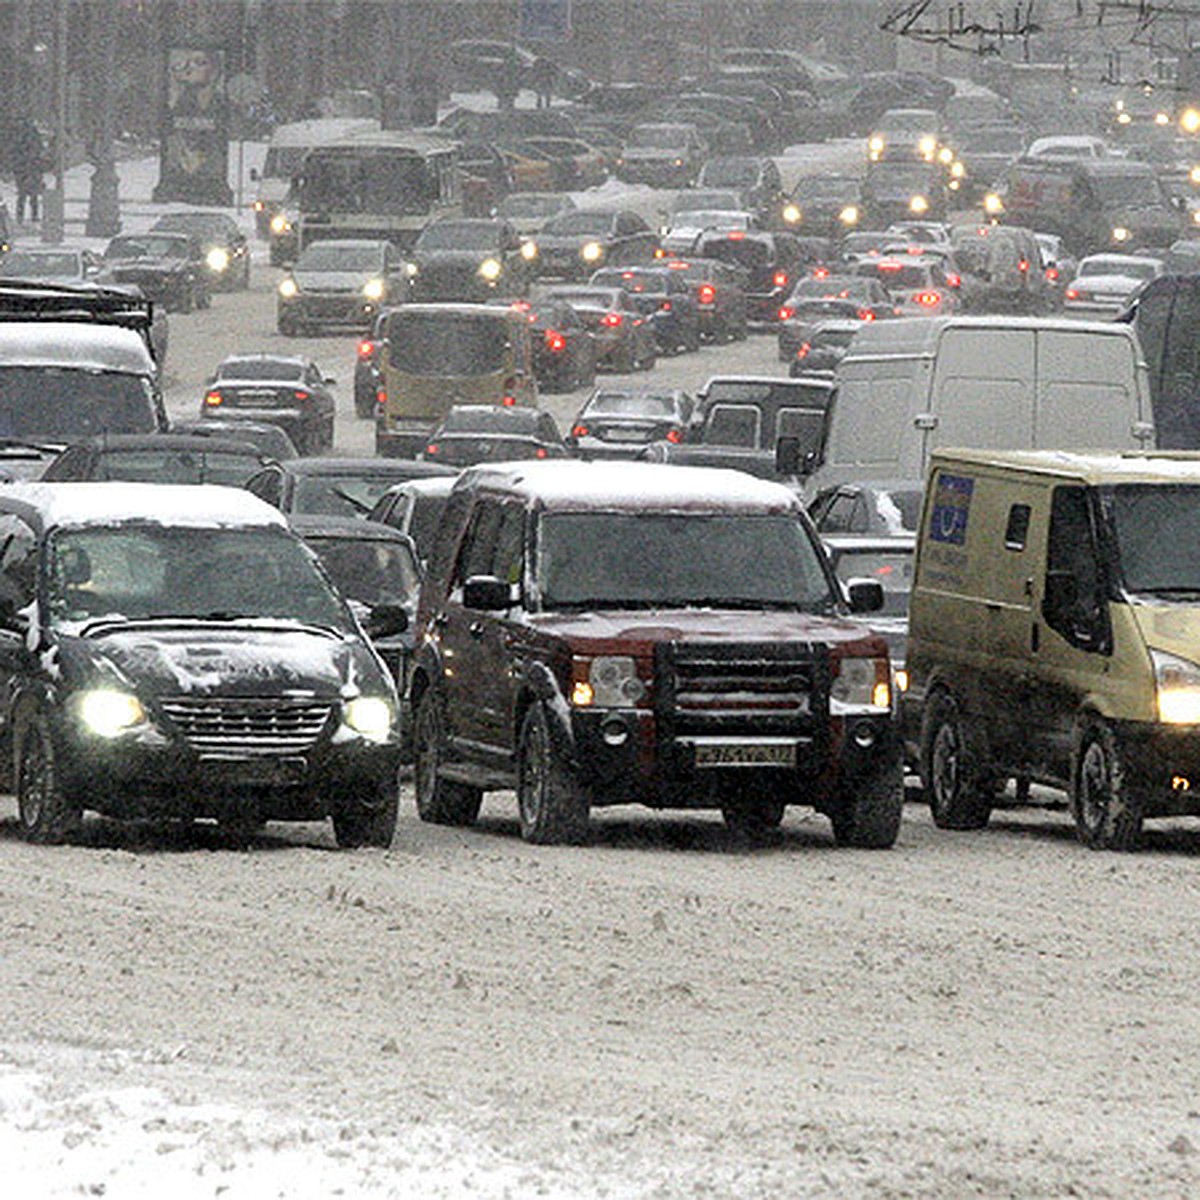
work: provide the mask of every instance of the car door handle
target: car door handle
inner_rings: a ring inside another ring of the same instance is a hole
[[[484,631],[484,626],[482,622],[474,621],[468,625],[468,631],[471,636],[477,639],[482,638]]]

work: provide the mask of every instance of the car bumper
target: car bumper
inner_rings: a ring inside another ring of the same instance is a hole
[[[280,301],[277,310],[278,320],[282,323],[289,321],[299,324],[362,328],[369,325],[379,311],[380,302],[368,300],[358,293],[310,296],[301,295],[290,301]]]

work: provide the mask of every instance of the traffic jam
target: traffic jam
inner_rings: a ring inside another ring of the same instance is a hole
[[[793,52],[731,49],[678,95],[600,83],[549,107],[447,105],[433,128],[384,128],[375,116],[323,116],[273,128],[245,210],[167,205],[102,245],[44,246],[19,235],[0,264],[6,476],[8,633],[37,653],[15,670],[5,725],[21,832],[34,842],[67,840],[86,813],[220,822],[249,834],[269,821],[331,818],[339,845],[390,845],[407,780],[422,821],[470,826],[487,791],[513,792],[527,841],[586,841],[593,806],[715,809],[734,832],[761,839],[800,804],[827,816],[837,843],[888,847],[897,839],[906,796],[921,796],[943,828],[980,827],[1006,790],[1058,789],[1087,845],[1130,848],[1147,818],[1191,813],[1200,673],[1191,645],[1141,644],[1148,608],[1180,609],[1200,579],[1165,563],[1127,621],[1111,610],[1135,595],[1118,562],[1114,506],[1140,489],[1166,510],[1189,478],[1194,419],[1168,328],[1200,229],[1200,140],[1152,88],[1086,111],[1070,92],[1032,114],[1015,84],[885,72],[860,85]],[[992,555],[980,545],[991,476],[1043,482],[1036,503],[1014,502],[1003,546],[1025,580],[1000,631]],[[226,292],[252,302],[261,340],[211,338],[194,400],[173,364],[196,316],[225,304]],[[196,542],[198,525],[223,539],[276,545],[305,579],[209,560],[170,563],[159,535]],[[1061,502],[1096,542],[1089,563],[1056,564]],[[1110,702],[1094,677],[1133,638],[1127,698]],[[494,45],[455,44],[460,70],[487,78]],[[148,672],[123,643],[131,638],[171,666]],[[951,446],[983,456],[969,469],[938,457]],[[1090,615],[1064,632],[1059,608]],[[146,543],[129,542],[140,511]]]

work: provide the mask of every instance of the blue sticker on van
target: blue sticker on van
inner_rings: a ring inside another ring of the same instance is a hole
[[[939,473],[936,483],[930,523],[929,536],[934,541],[962,546],[965,541],[974,482],[972,478]]]

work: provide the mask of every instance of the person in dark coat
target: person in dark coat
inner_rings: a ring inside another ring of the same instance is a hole
[[[44,184],[44,174],[46,167],[46,148],[41,135],[33,121],[28,116],[19,118],[13,132],[11,145],[12,165],[17,192],[16,207],[16,218],[19,223],[25,221],[25,212],[28,207],[30,221],[39,220],[39,206]]]

